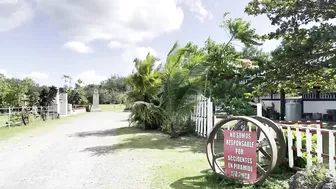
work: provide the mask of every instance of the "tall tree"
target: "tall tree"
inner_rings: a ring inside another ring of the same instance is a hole
[[[176,137],[185,131],[188,127],[184,127],[184,123],[188,122],[196,101],[195,97],[199,94],[203,92],[204,82],[200,79],[204,76],[205,68],[202,63],[205,57],[204,55],[197,53],[197,47],[189,43],[184,47],[180,48],[178,43],[176,42],[168,54],[165,62],[163,66],[161,78],[163,82],[163,85],[159,94],[161,100],[160,107],[163,109],[164,115],[163,129],[169,132],[173,138]]]
[[[260,45],[259,38],[254,29],[250,28],[250,23],[245,21],[240,18],[233,19],[227,18],[229,14],[225,12],[221,27],[225,28],[226,33],[228,36],[229,40],[222,44],[218,44],[209,38],[206,42],[205,46],[202,50],[206,53],[205,64],[208,68],[207,74],[208,78],[209,89],[208,91],[211,95],[216,106],[222,106],[226,112],[234,114],[251,114],[251,109],[249,102],[251,99],[249,93],[251,92],[248,87],[243,83],[256,73],[256,71],[252,69],[252,66],[246,66],[244,61],[241,61],[242,53],[238,52],[234,47],[233,42],[237,40],[242,43],[247,47],[251,47],[256,45]]]
[[[72,87],[68,88],[68,103],[75,105],[84,105],[88,103],[87,96],[86,98],[86,93],[83,86],[84,84],[84,82],[80,79],[78,79],[75,84],[75,86],[73,89]]]
[[[6,98],[8,94],[10,91],[10,87],[8,82],[7,81],[6,77],[2,74],[0,72],[0,106],[8,106],[8,101],[7,103]]]
[[[283,85],[293,85],[293,81],[297,85],[301,85],[301,87],[308,89],[315,83],[321,82],[332,83],[333,86],[323,85],[327,88],[335,88],[336,46],[336,28],[335,24],[336,12],[336,5],[335,1],[298,0],[284,0],[280,1],[260,0],[253,0],[248,5],[245,10],[249,15],[266,15],[274,26],[278,26],[277,30],[263,36],[264,39],[282,39],[282,44],[273,53],[273,65],[270,66],[270,76],[280,76],[274,79],[281,81]]]

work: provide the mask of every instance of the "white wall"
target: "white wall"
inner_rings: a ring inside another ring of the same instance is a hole
[[[321,113],[326,114],[326,110],[329,109],[336,109],[336,101],[329,100],[331,101],[304,101],[303,108],[303,113]],[[262,102],[262,104],[265,104],[265,107],[272,106],[272,102],[273,102],[275,106],[275,110],[279,112],[280,114],[280,100],[265,100],[260,102]]]
[[[321,113],[325,114],[327,113],[326,110],[329,109],[336,109],[336,101],[304,101],[303,107],[304,111],[304,113]]]

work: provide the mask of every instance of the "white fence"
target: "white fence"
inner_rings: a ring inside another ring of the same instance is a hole
[[[192,119],[195,123],[195,132],[198,136],[203,137],[207,137],[208,135],[211,131],[213,127],[213,104],[210,99],[205,97],[201,95],[200,95],[198,96],[197,97],[197,104],[192,115]]]
[[[335,145],[336,130],[322,129],[322,122],[299,122],[296,124],[293,122],[283,122],[279,124],[283,129],[286,133],[288,150],[288,159],[290,167],[294,167],[294,163],[295,155],[299,157],[305,157],[307,161],[307,167],[311,166],[314,162],[324,163],[329,169],[332,175],[336,176],[336,169],[335,165],[336,157],[336,143]],[[207,98],[200,96],[197,100],[197,104],[195,108],[192,117],[196,124],[195,131],[198,136],[203,137],[207,137],[210,132],[211,132],[214,125],[213,106],[212,102]],[[258,104],[257,110],[257,114],[261,116],[261,104]],[[250,124],[249,126],[249,130],[252,131]],[[316,127],[311,126],[316,124]],[[230,126],[227,127],[230,129]]]
[[[22,107],[10,107],[6,108],[0,108],[0,127],[9,127],[17,125],[23,124],[22,117]],[[38,106],[32,107],[25,107],[26,111],[30,112],[31,121],[36,121],[41,119],[41,117],[38,112],[42,109],[42,108],[46,110],[47,115],[47,119],[51,117],[56,117],[57,111],[57,105],[52,105],[54,106],[36,107]]]
[[[314,157],[317,158],[317,163],[323,163],[328,166],[331,174],[336,176],[336,171],[335,162],[336,158],[335,151],[335,142],[336,130],[321,129],[320,124],[316,124],[316,127],[308,126],[284,124],[279,125],[286,131],[288,150],[288,158],[290,167],[294,167],[294,161],[295,153],[299,158],[304,156],[307,160],[307,166],[312,166]],[[303,144],[302,141],[306,141]],[[302,140],[304,138],[305,136],[305,140]]]

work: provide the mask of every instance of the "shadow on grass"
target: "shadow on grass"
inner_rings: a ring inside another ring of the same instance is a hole
[[[73,137],[71,136],[82,137],[103,137],[114,136],[123,135],[134,134],[143,133],[143,131],[139,129],[127,127],[123,127],[121,128],[117,128],[104,130],[100,130],[83,132],[79,132],[69,136]]]
[[[234,182],[233,180],[225,179],[213,173],[202,174],[202,175],[191,177],[186,177],[178,180],[171,184],[170,183],[170,187],[176,189],[196,189],[207,188],[220,189],[218,188],[233,189],[239,188],[244,189],[270,189],[268,188],[284,189],[288,188],[288,180],[295,172],[291,170],[283,168],[277,168],[266,181],[258,185],[243,185],[239,183]],[[205,173],[206,170],[201,172]]]
[[[97,146],[84,149],[83,151],[87,151],[91,152],[95,155],[103,155],[115,152],[115,151],[127,149],[129,150],[136,149],[156,149],[160,150],[173,149],[179,148],[182,151],[190,151],[196,153],[205,153],[205,140],[191,136],[189,137],[183,137],[176,139],[171,139],[169,135],[164,134],[158,131],[144,131],[137,128],[129,127],[123,127],[109,130],[92,132],[80,133],[76,135],[81,137],[92,136],[109,136],[128,135],[132,136],[126,137],[116,144],[103,146]]]

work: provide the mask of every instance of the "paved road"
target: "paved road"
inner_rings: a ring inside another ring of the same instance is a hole
[[[97,189],[148,188],[148,184],[137,171],[129,172],[125,170],[133,170],[135,166],[144,165],[136,160],[129,160],[129,154],[125,153],[113,153],[113,144],[117,142],[113,135],[115,128],[123,127],[129,125],[126,121],[128,114],[119,112],[100,112],[98,113],[89,113],[80,117],[76,118],[68,123],[60,125],[49,131],[38,136],[28,137],[22,140],[9,140],[4,142],[0,142],[0,189],[82,189],[80,188]]]

